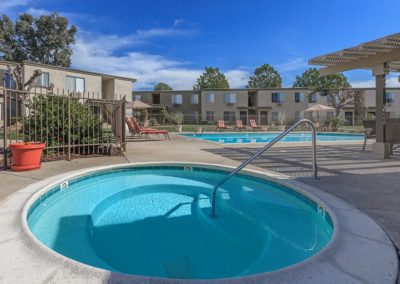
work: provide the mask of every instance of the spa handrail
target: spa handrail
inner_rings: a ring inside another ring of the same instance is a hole
[[[315,179],[317,179],[317,170],[316,147],[316,129],[314,125],[310,120],[306,119],[302,119],[283,132],[274,139],[269,143],[260,149],[253,155],[248,159],[241,164],[223,178],[213,189],[211,197],[211,217],[216,217],[215,209],[216,205],[216,195],[218,188],[228,180],[234,175],[258,157],[288,134],[300,125],[304,123],[309,125],[312,130],[312,146],[313,174]]]

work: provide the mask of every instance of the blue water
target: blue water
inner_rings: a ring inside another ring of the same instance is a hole
[[[217,133],[195,134],[180,134],[183,136],[220,143],[228,144],[249,143],[265,143],[270,142],[281,133],[275,132],[264,133],[258,132],[252,133]],[[361,134],[335,133],[317,133],[317,141],[362,141],[365,137]],[[303,132],[291,132],[280,141],[283,142],[304,142],[311,141],[312,137],[311,133]]]
[[[29,211],[28,224],[33,233],[43,244],[65,256],[90,265],[122,273],[182,279],[208,279],[241,276],[275,270],[305,260],[321,250],[329,242],[333,229],[332,222],[328,214],[321,213],[317,204],[300,194],[277,184],[261,179],[239,175],[233,178],[221,187],[217,202],[217,219],[209,219],[210,208],[209,195],[213,185],[222,178],[225,173],[220,171],[207,171],[196,169],[189,171],[178,168],[152,168],[131,169],[103,172],[71,183],[67,189],[54,188],[55,193],[43,198]]]

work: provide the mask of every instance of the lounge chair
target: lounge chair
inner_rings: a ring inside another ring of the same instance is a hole
[[[193,134],[195,135],[198,134],[203,134],[204,130],[203,131],[203,127],[197,127]]]
[[[165,130],[160,130],[156,129],[148,128],[145,129],[140,126],[135,117],[134,117],[132,121],[135,128],[139,133],[150,135],[155,135],[159,136],[161,134],[162,136],[163,134],[166,139],[167,137],[170,141],[169,132]]]
[[[389,119],[386,124],[385,129],[385,134],[386,142],[390,143],[391,153],[392,155],[393,153],[393,149],[399,148],[400,146],[400,119]],[[398,144],[398,146],[394,147],[395,144]]]
[[[133,135],[137,135],[138,134],[130,118],[128,117],[126,117],[125,120],[125,122],[128,128],[129,132],[129,134]]]
[[[246,126],[243,126],[242,120],[236,120],[234,129],[238,129],[240,132],[242,129],[246,129]]]
[[[364,141],[362,151],[365,151],[367,140],[370,138],[375,138],[376,136],[376,122],[377,121],[369,119],[371,120],[363,120],[364,132]]]
[[[159,136],[160,134],[162,135],[169,140],[170,140],[169,134],[168,131],[164,130],[160,130],[148,128],[146,129],[142,128],[134,117],[132,121],[128,118],[126,118],[127,123],[129,128],[133,127],[132,128],[132,130],[134,134],[143,135],[147,138],[149,138],[150,135],[155,135]]]
[[[261,126],[257,125],[256,121],[254,119],[250,119],[249,121],[250,127],[254,130],[261,130],[262,128]]]
[[[227,125],[226,127],[225,124],[223,120],[218,120],[217,127],[216,129],[219,130],[223,131],[227,129]]]

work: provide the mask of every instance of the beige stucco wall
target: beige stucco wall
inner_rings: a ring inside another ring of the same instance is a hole
[[[261,90],[257,92],[257,107],[268,107],[268,120],[270,123],[272,116],[272,112],[276,112],[280,113],[282,117],[284,117],[286,121],[293,121],[295,118],[296,112],[304,112],[305,109],[314,104],[308,103],[309,91],[305,89],[284,89],[280,90]],[[284,99],[282,103],[272,102],[272,93],[284,93]],[[295,92],[303,93],[304,97],[303,101],[296,103],[295,100]],[[317,103],[320,103],[320,98],[318,95]],[[307,117],[307,114],[303,115]]]
[[[280,117],[284,117],[287,123],[293,121],[296,117],[296,112],[301,117],[310,118],[311,116],[316,117],[316,113],[305,113],[304,110],[316,103],[309,103],[309,95],[310,91],[306,89],[283,88],[281,89],[268,89],[250,90],[244,89],[234,90],[205,90],[201,92],[201,105],[200,105],[202,120],[206,120],[206,111],[214,111],[214,120],[223,119],[223,115],[224,111],[235,111],[235,119],[240,119],[240,112],[253,111],[257,117],[262,111],[264,116],[267,112],[268,120],[271,124],[272,112],[278,112]],[[400,89],[387,88],[387,91],[395,94],[394,102],[386,109],[394,115],[400,118]],[[370,112],[375,110],[375,89],[358,89],[365,95],[365,105]],[[171,98],[172,94],[180,94],[189,93],[193,91],[173,91],[161,94],[161,104],[169,105],[173,109]],[[237,102],[232,106],[228,106],[224,101],[224,93],[235,93],[237,96]],[[134,92],[133,96],[137,94],[141,96],[142,101],[150,104],[153,103],[152,96],[153,92]],[[284,93],[285,97],[283,103],[272,103],[272,93],[280,93]],[[317,104],[328,105],[326,96],[317,95]],[[304,93],[304,101],[297,103],[295,101],[295,92]],[[183,104],[179,109],[183,112],[188,111],[188,106],[189,102],[184,95]],[[215,93],[215,103],[207,103],[207,93]],[[345,112],[354,112],[353,107],[349,106],[344,109],[340,114],[341,118],[345,118]],[[248,106],[248,93],[254,97],[252,108]],[[319,117],[321,121],[327,119],[327,113],[319,113]]]
[[[230,111],[235,112],[236,119],[239,119],[240,111],[238,108],[243,107],[248,107],[248,90],[217,90],[213,91],[209,90],[206,91],[202,91],[201,94],[202,116],[203,120],[205,120],[207,111],[214,111],[214,120],[222,120],[224,117],[224,111]],[[224,100],[226,93],[232,93],[236,94],[236,104],[228,105]],[[207,103],[207,93],[214,93],[214,103]]]
[[[102,88],[103,98],[108,99],[112,99],[114,98],[115,88],[115,80],[113,79],[102,80]]]
[[[54,93],[68,92],[69,90],[66,89],[66,77],[69,76],[83,78],[85,81],[85,92],[84,97],[88,96],[97,98],[101,98],[102,90],[102,81],[101,76],[82,73],[73,72],[55,68],[49,68],[47,67],[24,64],[24,71],[25,81],[29,80],[29,78],[33,75],[34,71],[38,69],[44,72],[49,73],[49,84],[54,83]]]
[[[113,79],[114,81],[114,89],[115,93],[114,98],[119,99],[125,96],[127,101],[132,101],[132,92],[133,86],[132,81],[119,79],[115,78],[117,79]]]

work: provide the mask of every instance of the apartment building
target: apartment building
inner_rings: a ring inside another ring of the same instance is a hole
[[[22,72],[25,83],[29,80],[36,70],[41,70],[41,76],[36,81],[36,88],[32,89],[33,92],[43,92],[51,83],[54,87],[52,92],[61,94],[76,93],[85,94],[85,97],[89,97],[95,99],[119,99],[125,96],[127,101],[132,101],[132,96],[133,84],[136,80],[132,78],[104,74],[88,71],[80,70],[24,61],[22,64]],[[15,83],[11,77],[6,73],[8,65],[16,66],[16,63],[4,61],[0,61],[0,87],[15,88]],[[3,98],[0,97],[0,119],[2,119],[3,102]],[[132,110],[127,109],[128,113]]]
[[[182,112],[185,116],[186,120],[206,121],[211,123],[219,120],[223,120],[229,123],[233,123],[236,119],[240,119],[247,124],[249,119],[254,119],[260,124],[276,124],[289,123],[304,118],[314,118],[318,115],[320,120],[331,118],[335,115],[333,111],[319,114],[303,112],[308,108],[315,104],[329,105],[327,96],[323,94],[312,93],[310,90],[302,88],[271,88],[269,89],[226,89],[204,90],[198,91],[194,90],[160,91],[137,91],[133,92],[133,99],[140,100],[149,104],[156,105],[162,105],[168,108],[169,112]],[[358,88],[354,90],[360,92],[363,98],[361,107],[360,105],[357,110],[353,105],[349,105],[343,108],[340,115],[349,125],[354,125],[368,114],[375,114],[375,89],[369,88]],[[386,110],[391,117],[400,117],[400,88],[387,88],[386,100],[387,99]],[[358,111],[362,108],[362,112]]]

